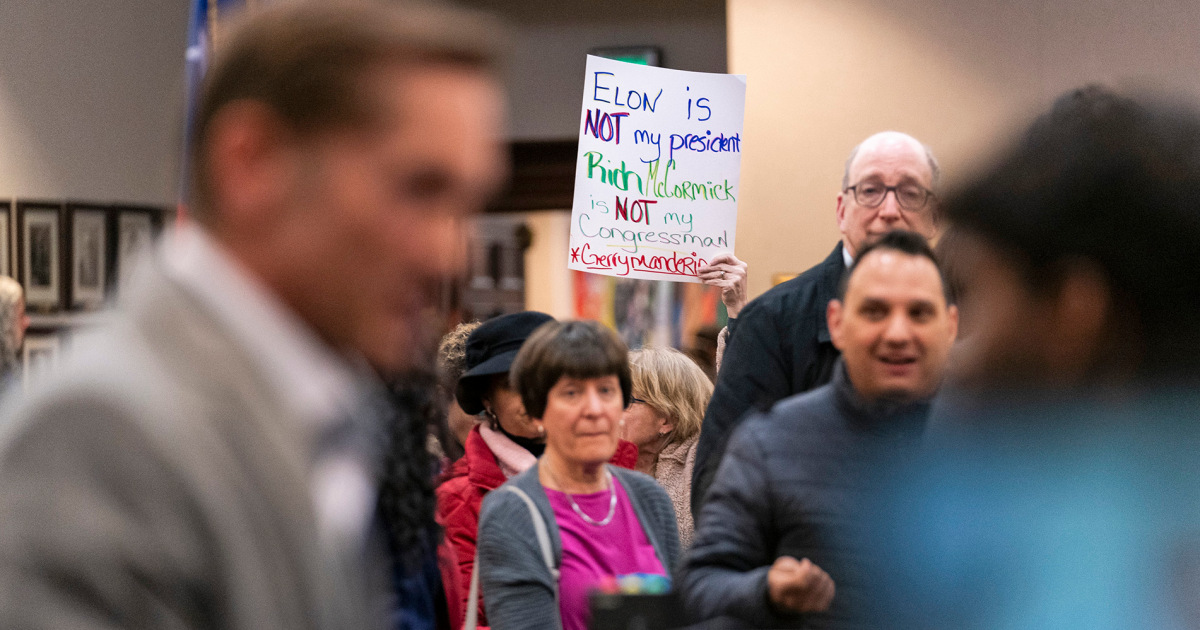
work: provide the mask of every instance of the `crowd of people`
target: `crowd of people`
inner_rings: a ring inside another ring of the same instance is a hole
[[[908,134],[884,130],[851,148],[832,208],[842,238],[822,263],[750,301],[744,260],[726,252],[697,274],[719,292],[730,316],[710,365],[669,347],[630,348],[604,325],[527,311],[460,325],[436,343],[439,288],[465,266],[462,226],[499,189],[503,163],[498,25],[485,16],[444,7],[363,2],[284,2],[258,12],[224,43],[206,78],[191,149],[192,214],[133,276],[109,323],[74,342],[70,359],[25,394],[6,393],[0,424],[0,628],[47,628],[580,630],[591,627],[595,592],[645,595],[628,605],[669,607],[679,628],[1200,628],[1200,427],[1196,410],[1200,382],[1200,113],[1193,106],[1087,86],[1065,94],[970,182],[945,192],[933,150]],[[10,382],[26,320],[19,284],[0,278],[0,378]]]

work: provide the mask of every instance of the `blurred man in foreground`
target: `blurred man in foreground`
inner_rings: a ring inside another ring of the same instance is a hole
[[[506,170],[498,136],[502,124],[489,24],[456,12],[360,2],[281,3],[254,17],[219,52],[199,102],[192,159],[192,224],[169,236],[153,262],[136,273],[112,326],[84,342],[59,375],[7,413],[0,462],[0,628],[372,628],[382,611],[367,552],[379,447],[366,402],[380,389],[366,365],[385,372],[404,368],[421,329],[417,312],[434,300],[436,283],[462,267],[462,223],[487,200]]]
[[[712,400],[706,412],[693,473],[692,512],[697,517],[705,494],[718,468],[728,440],[748,412],[765,409],[781,399],[819,387],[830,381],[839,352],[832,342],[825,315],[828,302],[834,298],[844,272],[867,245],[892,229],[911,230],[929,239],[935,235],[937,223],[935,191],[939,180],[939,166],[929,149],[913,137],[899,132],[882,132],[869,137],[853,149],[846,162],[841,190],[836,199],[836,219],[843,239],[825,260],[792,280],[771,289],[748,304],[728,326],[728,344],[724,352]]]
[[[929,457],[910,475],[902,476],[880,523],[893,628],[1200,628],[1200,413],[1200,268],[1194,257],[1200,238],[1200,114],[1186,106],[1137,102],[1093,86],[1067,95],[982,177],[945,203],[945,214],[971,243],[960,248],[962,272],[971,287],[961,307],[972,319],[972,342],[961,357],[961,389],[931,419]]]
[[[922,235],[898,230],[863,248],[837,298],[829,303],[827,313],[832,340],[842,353],[830,385],[781,401],[769,413],[748,419],[737,431],[703,509],[694,544],[685,561],[684,593],[689,609],[703,619],[728,615],[753,628],[815,628],[858,627],[872,599],[866,587],[868,558],[858,539],[865,523],[862,504],[895,467],[895,459],[912,453],[925,427],[930,400],[941,383],[943,370],[956,333],[957,311],[947,304],[943,283],[933,254]]]

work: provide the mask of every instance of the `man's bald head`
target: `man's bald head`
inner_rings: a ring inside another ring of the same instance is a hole
[[[853,148],[845,162],[842,188],[844,189],[851,185],[850,176],[852,166],[856,158],[865,147],[868,151],[887,146],[897,147],[910,146],[924,155],[925,159],[929,165],[932,189],[936,191],[940,183],[940,166],[931,149],[926,145],[910,135],[895,131],[884,131],[872,135]]]

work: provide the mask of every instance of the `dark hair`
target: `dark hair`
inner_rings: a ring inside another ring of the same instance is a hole
[[[549,322],[541,326],[524,343],[511,366],[510,377],[514,389],[520,394],[527,413],[533,418],[543,418],[549,393],[562,377],[593,378],[616,375],[621,385],[624,405],[628,406],[632,399],[632,380],[627,347],[614,331],[595,321],[570,321],[566,322]]]
[[[886,233],[877,240],[869,244],[858,253],[852,265],[842,277],[839,283],[837,296],[839,300],[844,300],[850,279],[861,264],[872,252],[883,250],[897,251],[910,256],[926,258],[931,261],[938,272],[939,280],[947,304],[951,303],[951,296],[949,288],[944,278],[937,257],[925,238],[914,232],[903,230],[894,230]]]
[[[436,376],[432,370],[418,370],[395,378],[388,387],[387,406],[380,414],[387,419],[381,439],[385,449],[377,510],[385,528],[392,561],[400,572],[406,574],[418,568],[425,554],[432,554],[440,541],[441,531],[435,520],[436,499],[434,489],[435,464],[427,449],[428,430],[444,417],[444,410],[435,395]]]
[[[364,129],[378,123],[378,102],[363,79],[372,71],[389,63],[449,63],[491,72],[498,65],[499,25],[471,12],[430,5],[343,0],[339,2],[311,1],[294,3],[280,3],[253,15],[219,45],[198,101],[190,143],[189,168],[192,185],[192,214],[200,221],[211,220],[209,174],[205,156],[209,148],[211,122],[224,107],[236,101],[251,100],[267,106],[289,130],[301,136],[348,128]]]
[[[1069,92],[1057,100],[1052,110],[1037,120],[1021,140],[981,177],[948,200],[943,209],[950,221],[999,248],[1034,293],[1054,290],[1072,264],[1085,261],[1103,274],[1113,294],[1115,334],[1143,344],[1142,369],[1166,373],[1186,370],[1200,363],[1200,265],[1195,264],[1195,249],[1200,240],[1200,115],[1189,106],[1165,103],[1140,103],[1095,85]]]
[[[938,260],[942,277],[950,303],[956,304],[965,298],[968,287],[968,282],[963,267],[963,258],[970,246],[961,230],[949,225],[941,234],[934,250]],[[960,331],[962,315],[960,311]]]

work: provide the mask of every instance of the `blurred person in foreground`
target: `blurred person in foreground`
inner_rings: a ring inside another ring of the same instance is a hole
[[[737,431],[702,511],[693,544],[684,563],[684,597],[689,610],[703,620],[725,617],[721,627],[782,628],[846,628],[872,625],[864,613],[872,602],[869,580],[873,562],[861,539],[872,497],[899,464],[915,454],[956,333],[957,309],[948,303],[936,260],[923,235],[897,230],[864,247],[827,311],[831,339],[841,352],[831,384],[781,401],[765,414],[751,417]]]
[[[666,489],[676,512],[681,549],[690,546],[694,527],[690,512],[691,477],[703,414],[712,392],[712,384],[701,369],[691,358],[672,348],[647,347],[630,353],[633,389],[633,397],[621,420],[621,436],[639,447],[636,470],[653,477]]]
[[[961,306],[972,320],[972,342],[955,361],[962,372],[931,420],[927,458],[899,482],[878,522],[888,591],[886,615],[899,628],[1193,628],[1200,627],[1200,386],[1200,267],[1195,260],[1200,237],[1200,111],[1177,103],[1133,100],[1097,86],[1067,93],[979,178],[945,201],[945,215],[971,244],[960,249],[958,267],[970,287]]]
[[[24,291],[19,282],[9,276],[0,276],[0,388],[7,388],[20,377],[21,355],[25,333],[28,328],[30,321],[25,309]]]
[[[499,630],[585,630],[588,623],[588,593],[604,580],[632,574],[671,576],[680,555],[676,522],[669,496],[651,477],[607,464],[618,450],[621,413],[632,400],[632,385],[626,347],[616,333],[596,322],[575,321],[542,325],[525,343],[512,366],[512,381],[532,421],[544,429],[545,451],[534,466],[485,498],[479,526],[479,577],[492,628]],[[546,548],[539,545],[538,522],[547,528]]]
[[[75,345],[75,355],[41,388],[12,408],[0,449],[0,628],[375,628],[382,622],[383,562],[370,537],[381,446],[376,414],[383,385],[373,372],[397,373],[414,361],[408,350],[426,335],[419,312],[434,305],[440,282],[463,269],[462,224],[490,198],[504,172],[501,97],[494,69],[493,24],[454,10],[361,2],[281,3],[256,14],[225,42],[209,71],[198,106],[191,157],[191,221],[164,240],[154,259],[136,271],[110,326]]]
[[[474,567],[480,510],[484,497],[507,480],[529,469],[545,451],[544,426],[527,413],[521,395],[510,383],[510,369],[523,343],[542,325],[555,321],[550,315],[532,310],[492,317],[470,333],[465,346],[466,370],[459,378],[456,396],[459,406],[469,414],[483,414],[484,420],[469,432],[465,446],[465,454],[450,470],[437,490],[437,516],[446,533],[446,543],[451,549],[456,568],[442,575],[449,593],[458,593],[459,600],[449,602],[451,618],[460,621],[466,616],[471,575]],[[631,444],[622,441],[612,458],[615,464],[630,468],[637,463],[637,449]],[[487,618],[481,609],[480,624],[486,625]]]
[[[941,169],[929,148],[907,134],[890,131],[872,135],[850,151],[836,203],[836,218],[842,239],[824,261],[748,303],[730,329],[728,343],[722,355],[715,388],[704,422],[693,476],[692,511],[695,517],[721,461],[728,439],[750,411],[765,410],[781,399],[819,387],[831,380],[839,351],[832,342],[825,317],[827,305],[834,298],[843,275],[860,251],[891,229],[911,230],[930,240],[936,233],[938,222],[936,197]]]
[[[438,383],[439,391],[446,405],[446,425],[454,444],[445,444],[442,454],[449,459],[451,463],[462,457],[468,436],[479,420],[479,415],[466,413],[458,403],[455,397],[458,380],[467,369],[466,354],[466,342],[472,332],[482,324],[477,321],[458,324],[454,329],[443,337],[438,346],[437,365]]]

